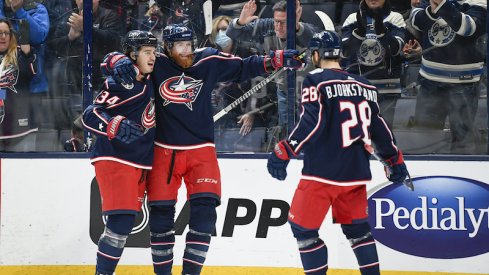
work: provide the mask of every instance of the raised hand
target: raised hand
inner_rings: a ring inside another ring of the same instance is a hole
[[[239,17],[238,22],[239,25],[245,25],[258,18],[259,17],[254,15],[257,9],[257,7],[255,1],[256,0],[250,0],[244,5]]]

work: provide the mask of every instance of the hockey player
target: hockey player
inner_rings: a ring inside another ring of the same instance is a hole
[[[449,117],[452,140],[451,147],[451,153],[476,153],[474,144],[477,140],[478,133],[474,126],[474,121],[478,106],[480,91],[479,85],[483,71],[486,48],[484,43],[478,43],[486,32],[487,12],[487,2],[479,0],[471,1],[437,0],[430,0],[428,4],[423,4],[418,8],[413,9],[411,15],[413,27],[422,33],[421,45],[424,50],[419,75],[420,89],[418,93],[415,112],[415,125],[422,128],[443,130],[447,116]]]
[[[227,81],[241,81],[270,72],[283,66],[298,68],[302,66],[302,62],[298,58],[298,52],[294,50],[283,50],[272,52],[270,57],[252,56],[245,59],[222,53],[212,48],[193,49],[194,37],[192,30],[182,25],[168,25],[163,31],[165,53],[156,58],[155,69],[152,74],[156,97],[156,120],[158,125],[156,130],[154,167],[148,177],[148,199],[150,207],[150,225],[152,254],[155,273],[159,275],[171,274],[173,259],[173,248],[175,240],[174,223],[177,194],[183,180],[186,186],[190,209],[189,231],[186,236],[186,246],[183,258],[183,274],[200,274],[205,260],[216,221],[216,207],[220,204],[221,188],[221,181],[214,142],[214,126],[211,99],[211,94],[217,83]],[[113,73],[127,82],[131,80],[132,71],[124,60],[119,60],[113,67]]]
[[[365,79],[341,70],[339,60],[341,53],[340,39],[334,32],[324,31],[314,35],[309,45],[313,64],[318,68],[308,74],[304,80],[301,100],[302,112],[298,123],[288,138],[279,142],[275,147],[268,160],[267,168],[272,177],[283,180],[287,177],[286,168],[290,158],[297,156],[300,151],[304,151],[304,165],[301,179],[294,195],[289,214],[289,221],[294,236],[297,240],[304,271],[308,275],[325,275],[328,268],[327,257],[327,248],[317,232],[331,206],[333,213],[333,222],[339,223],[357,258],[362,275],[379,274],[379,262],[375,244],[367,219],[366,185],[371,179],[369,164],[369,154],[364,148],[365,144],[370,145],[373,141],[379,153],[392,165],[393,173],[389,176],[389,180],[396,183],[401,182],[406,178],[407,172],[401,151],[395,146],[393,136],[379,112],[377,89]]]
[[[125,55],[118,55],[110,54],[107,58],[107,63],[101,65],[102,71],[106,70],[119,59],[128,56],[136,65],[138,74],[133,82],[122,85],[116,82],[112,77],[108,78],[94,102],[84,111],[82,121],[85,128],[97,136],[91,160],[95,168],[96,178],[99,186],[102,202],[102,211],[107,218],[105,229],[100,238],[98,245],[96,274],[113,274],[124,248],[127,239],[134,225],[136,214],[140,211],[146,188],[146,179],[147,171],[152,169],[155,127],[154,97],[153,88],[149,73],[153,72],[157,40],[150,32],[136,31],[129,31],[123,41],[123,48]]]

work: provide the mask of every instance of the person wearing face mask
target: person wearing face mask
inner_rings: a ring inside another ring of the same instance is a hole
[[[285,48],[287,43],[287,1],[277,1],[272,8],[273,12],[273,18],[259,18],[255,14],[257,10],[257,5],[255,0],[249,0],[243,7],[239,17],[234,19],[230,24],[226,32],[229,37],[243,41],[251,41],[262,44],[262,49],[266,54],[271,51]],[[276,79],[277,87],[276,93],[277,97],[278,116],[278,125],[282,130],[281,136],[285,135],[287,126],[288,118],[287,91],[286,87],[285,74]],[[317,27],[300,21],[302,13],[302,7],[299,0],[296,0],[296,48],[300,51],[304,50],[307,46],[314,33],[317,31]]]

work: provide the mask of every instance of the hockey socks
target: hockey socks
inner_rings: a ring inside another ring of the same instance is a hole
[[[324,242],[319,237],[318,230],[312,230],[303,228],[293,223],[290,223],[294,236],[297,240],[298,245],[302,264],[304,269],[305,274],[310,275],[325,275],[328,269],[328,265],[327,261],[328,253],[327,248]]]
[[[323,241],[319,238],[314,238],[308,240],[298,241],[300,255],[305,274],[310,275],[325,275],[328,269],[327,258],[328,255],[327,248]]]
[[[149,222],[150,226],[150,239],[151,249],[154,271],[157,275],[171,275],[173,260],[173,249],[175,242],[174,222],[175,210],[174,205],[158,205],[156,206],[151,206]]]
[[[217,218],[216,208],[219,202],[214,198],[204,197],[190,199],[190,207],[191,211],[189,225],[189,231],[186,236],[186,245],[183,257],[183,269],[182,274],[200,274],[206,258],[211,238],[211,234],[215,231],[215,225]]]
[[[135,216],[127,214],[121,214],[117,215],[108,215],[106,226],[104,231],[100,237],[98,244],[97,260],[96,269],[99,274],[111,274],[114,272],[122,253],[127,239],[133,227],[135,220]]]
[[[211,238],[211,234],[198,232],[191,229],[186,236],[186,244],[185,251],[183,257],[183,269],[182,274],[200,274],[206,258]]]
[[[349,225],[341,225],[344,233],[350,242],[351,246],[356,257],[358,262],[360,271],[362,275],[380,275],[378,254],[376,248],[375,241],[370,231],[368,223],[363,224]]]
[[[174,230],[163,233],[157,233],[151,232],[151,252],[153,261],[154,271],[157,275],[170,275],[172,267],[173,259],[173,249],[175,242],[175,234]]]

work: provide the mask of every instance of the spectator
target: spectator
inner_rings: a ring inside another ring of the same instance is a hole
[[[232,39],[226,35],[226,31],[232,19],[227,16],[219,16],[213,19],[212,31],[209,37],[209,45],[218,49],[222,52],[232,54],[244,58],[257,53],[256,49],[250,45],[246,46],[241,41]],[[244,136],[250,132],[255,121],[255,115],[247,113],[258,106],[257,103],[262,103],[263,100],[254,97],[245,101],[239,106],[231,111],[223,118],[219,121],[217,127],[221,125],[225,128],[234,128],[240,125],[240,134]],[[251,80],[240,83],[230,82],[220,83],[213,92],[216,99],[216,113],[239,97],[245,92],[251,88]]]
[[[478,39],[486,33],[487,11],[487,5],[485,1],[460,1],[431,0],[426,4],[412,10],[412,26],[422,33],[421,45],[423,50],[419,79],[420,88],[417,97],[415,113],[415,125],[423,129],[435,129],[440,130],[444,128],[445,120],[448,115],[451,133],[451,153],[476,153],[475,143],[478,135],[474,127],[474,121],[477,110],[480,91],[479,84],[483,70],[485,49],[478,49]]]
[[[0,19],[0,115],[0,151],[5,152],[16,152],[35,151],[35,146],[37,126],[33,119],[29,106],[30,92],[29,84],[35,74],[35,56],[34,51],[28,43],[23,45],[18,45],[12,25],[7,19]]]
[[[150,0],[149,3],[149,7],[147,12],[145,13],[144,18],[145,16],[141,30],[149,31],[152,32],[155,37],[157,37],[159,41],[162,41],[162,32],[165,25],[165,22],[163,13],[158,5],[154,0]]]
[[[279,1],[273,7],[273,18],[268,18],[260,19],[254,15],[257,9],[255,0],[249,0],[243,7],[239,18],[233,20],[229,26],[226,34],[234,40],[251,41],[262,43],[265,53],[276,50],[286,48],[287,29],[286,26],[287,18],[286,9],[287,5],[287,1]],[[296,29],[297,49],[300,51],[306,48],[315,31],[315,26],[305,23],[299,22],[302,12],[302,8],[298,0],[296,2]],[[278,104],[279,126],[285,130],[288,117],[287,95],[284,78],[277,80],[277,94]]]
[[[400,81],[402,60],[401,55],[402,49],[405,42],[405,23],[401,14],[391,11],[390,0],[362,0],[358,11],[349,15],[343,24],[342,29],[345,61],[343,65],[352,73],[362,75],[371,81],[379,90],[379,106],[382,114],[388,126],[392,129],[396,103],[398,98],[401,97],[401,85]]]
[[[43,110],[42,99],[46,97],[48,89],[48,83],[46,75],[44,71],[44,61],[45,43],[49,30],[49,18],[45,6],[32,0],[0,0],[0,18],[10,18],[15,31],[24,33],[23,37],[28,38],[28,43],[33,47],[36,54],[36,73],[30,84],[30,89],[31,95],[29,99],[29,105],[32,110],[34,118],[38,124],[44,122],[47,110]]]
[[[48,43],[49,48],[56,50],[56,56],[61,57],[57,62],[66,62],[66,67],[65,72],[59,72],[59,74],[66,73],[66,79],[68,87],[64,86],[65,83],[60,83],[56,88],[63,92],[66,97],[72,100],[66,114],[60,115],[63,117],[68,117],[70,123],[81,113],[82,109],[81,97],[83,88],[82,83],[82,67],[84,54],[83,41],[83,0],[76,0],[75,12],[71,13],[67,21],[59,24],[56,29],[52,39]],[[113,10],[106,9],[99,6],[99,0],[93,0],[93,55],[92,64],[99,64],[106,53],[119,49],[119,42],[122,28],[122,24],[117,15]],[[103,81],[98,65],[93,65],[93,70],[92,85],[94,91],[100,88]]]
[[[205,23],[203,11],[203,5],[206,0],[184,0],[180,1],[162,0],[156,0],[166,18],[168,18],[166,24],[178,24],[180,23],[192,29],[197,38],[197,46],[205,45]],[[240,3],[246,1],[240,0],[214,0],[212,3],[212,14],[215,15],[220,5]]]

